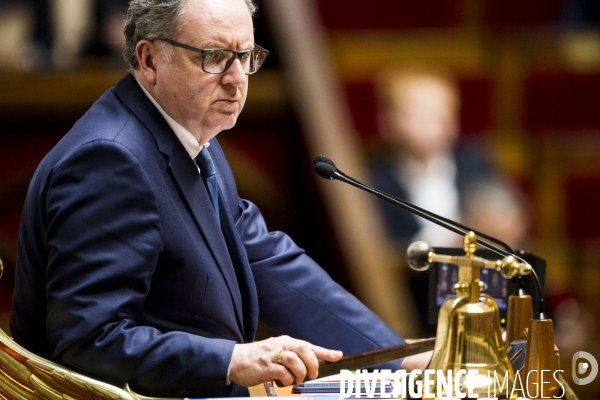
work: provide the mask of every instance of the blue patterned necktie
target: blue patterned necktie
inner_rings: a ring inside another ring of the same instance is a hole
[[[200,170],[201,176],[207,189],[210,198],[219,224],[220,224],[218,198],[218,184],[214,164],[207,148],[203,148],[196,158],[196,162]]]

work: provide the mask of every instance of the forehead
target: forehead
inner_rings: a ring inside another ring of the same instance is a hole
[[[449,108],[453,108],[457,106],[457,94],[451,84],[443,80],[436,77],[422,76],[417,77],[413,77],[395,82],[391,85],[393,89],[392,97],[395,104],[402,107],[409,107],[418,103],[420,107],[423,104],[429,104],[433,105],[439,103],[443,103]]]
[[[185,6],[185,12],[183,17],[181,35],[191,40],[198,45],[204,45],[210,43],[234,46],[240,46],[249,44],[253,44],[254,39],[252,17],[244,0],[187,0]]]

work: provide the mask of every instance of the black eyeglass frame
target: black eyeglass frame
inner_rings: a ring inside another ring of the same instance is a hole
[[[161,38],[153,39],[163,41],[172,45],[178,47],[198,53],[203,56],[202,61],[202,70],[207,73],[212,74],[220,74],[226,72],[236,59],[239,59],[241,63],[241,57],[247,54],[255,51],[259,51],[264,53],[263,64],[270,52],[260,46],[255,44],[254,48],[250,50],[238,51],[231,50],[222,48],[203,49],[192,46],[167,38]],[[219,72],[211,72],[206,70],[204,66],[205,59],[203,54],[208,51],[214,51],[219,50],[227,51],[233,53],[233,57],[228,60],[223,71]],[[251,75],[255,73],[259,70],[263,63],[253,72],[246,72],[244,71],[246,75]]]

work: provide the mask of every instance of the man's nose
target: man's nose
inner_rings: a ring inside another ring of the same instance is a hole
[[[236,58],[230,66],[224,73],[223,79],[223,83],[230,84],[237,86],[241,85],[246,83],[247,77],[244,71],[242,64],[240,60]]]

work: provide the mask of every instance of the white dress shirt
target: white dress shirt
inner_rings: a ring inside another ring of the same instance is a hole
[[[186,150],[192,159],[196,158],[202,149],[206,148],[211,144],[208,142],[201,146],[196,138],[189,131],[167,114],[148,91],[136,80],[144,93],[164,118]]]

